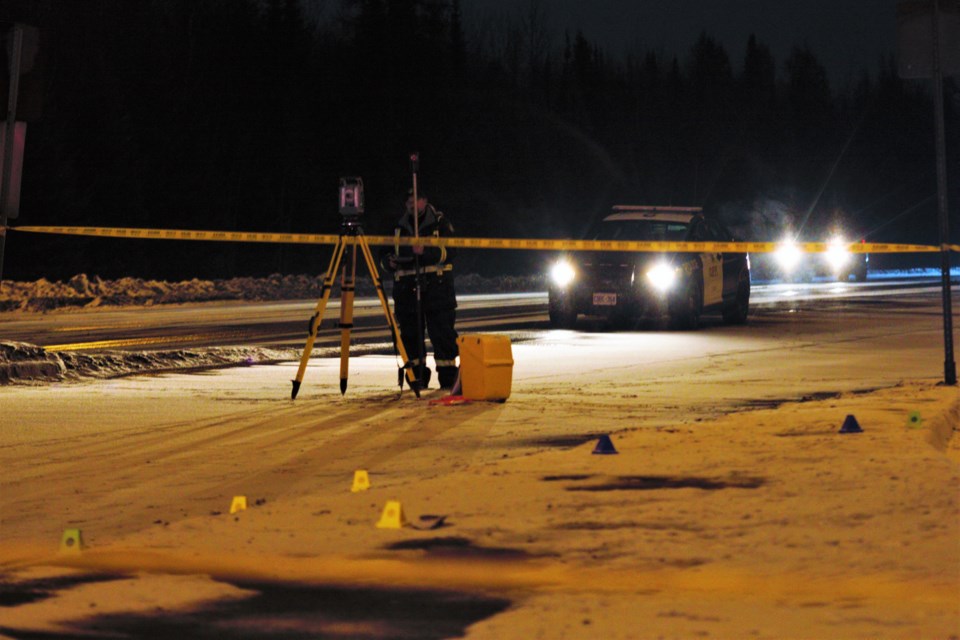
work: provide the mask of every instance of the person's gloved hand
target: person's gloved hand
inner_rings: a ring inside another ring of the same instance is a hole
[[[393,272],[397,270],[398,264],[397,256],[391,253],[383,255],[380,260],[380,264],[381,268],[388,271]]]

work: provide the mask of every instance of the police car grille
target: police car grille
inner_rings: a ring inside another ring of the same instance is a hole
[[[589,280],[595,289],[605,288],[612,289],[618,289],[629,285],[631,281],[633,270],[631,265],[609,264],[593,264],[584,266]]]

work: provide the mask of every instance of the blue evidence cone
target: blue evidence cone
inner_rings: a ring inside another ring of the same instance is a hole
[[[861,433],[863,430],[854,416],[851,414],[846,416],[842,426],[839,431],[839,433]]]
[[[605,434],[599,438],[595,447],[592,452],[594,454],[617,454],[618,452],[615,448],[609,435]]]

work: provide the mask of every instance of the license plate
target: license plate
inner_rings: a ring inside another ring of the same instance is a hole
[[[593,293],[593,306],[615,306],[617,303],[617,293]]]

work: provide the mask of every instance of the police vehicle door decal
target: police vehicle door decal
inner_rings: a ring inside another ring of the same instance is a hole
[[[704,306],[720,303],[722,301],[723,283],[723,275],[722,254],[716,253],[705,253],[700,255],[703,266],[703,283],[704,287],[703,296],[703,302]]]

